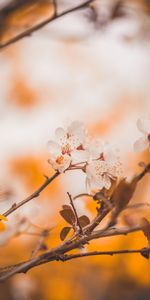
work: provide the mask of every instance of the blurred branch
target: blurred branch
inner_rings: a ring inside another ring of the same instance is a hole
[[[52,261],[63,260],[61,261],[69,260],[75,258],[94,255],[109,255],[118,254],[135,253],[139,253],[145,257],[149,259],[150,248],[146,248],[135,250],[129,250],[107,251],[101,252],[97,251],[86,253],[81,253],[68,255],[67,253],[72,250],[76,250],[83,247],[91,241],[95,239],[106,237],[116,236],[121,235],[126,235],[138,231],[143,231],[143,226],[142,224],[130,227],[128,226],[119,227],[115,227],[109,224],[101,230],[93,231],[110,211],[110,208],[105,204],[107,203],[102,202],[102,206],[98,209],[98,213],[91,223],[83,228],[82,229],[82,236],[80,230],[74,235],[72,235],[70,239],[62,243],[58,246],[35,258],[33,258],[27,261],[14,266],[8,266],[0,269],[0,282],[12,276],[17,273],[24,273],[36,266],[47,263]],[[7,216],[16,209],[39,195],[41,191],[59,175],[59,172],[56,172],[52,177],[47,179],[46,181],[37,191],[27,198],[19,203],[16,207],[10,209],[3,215]],[[141,173],[133,178],[131,185],[136,182],[140,181],[150,170],[150,164],[148,164]],[[146,219],[146,225],[144,230],[144,234],[146,234],[146,237],[149,237],[149,230],[150,224]],[[75,214],[76,212],[73,202],[72,198],[69,193],[68,195]],[[129,193],[128,198],[133,195]],[[121,189],[121,192],[125,193],[125,191]],[[122,198],[121,194],[117,194]],[[125,206],[123,205],[122,210]],[[119,214],[121,211],[119,209]],[[78,222],[79,220],[77,215]],[[80,229],[79,223],[78,225]]]
[[[31,36],[31,34],[37,31],[43,27],[51,22],[64,16],[70,13],[74,12],[83,8],[87,6],[91,3],[95,1],[96,0],[89,0],[77,6],[62,12],[63,13],[57,14],[57,2],[56,0],[54,1],[55,11],[54,16],[51,17],[46,19],[38,24],[38,25],[33,26],[33,27],[28,29],[14,37],[10,39],[6,42],[2,44],[0,44],[0,49],[6,48],[8,46],[17,42],[25,37]]]
[[[13,204],[10,209],[9,209],[4,213],[2,214],[6,217],[16,210],[20,207],[27,203],[33,199],[38,197],[43,190],[61,173],[57,172],[51,177],[46,179],[46,181],[42,184],[40,188],[39,188],[32,194],[23,200],[16,204],[16,203]]]
[[[150,249],[148,248],[144,248],[136,250],[129,250],[107,251],[103,251],[101,252],[97,251],[85,253],[80,253],[73,255],[74,254],[69,255],[65,255],[70,251],[76,249],[86,244],[90,241],[99,238],[114,236],[121,235],[126,235],[133,232],[143,230],[141,226],[136,226],[131,228],[127,227],[114,228],[110,228],[105,231],[104,230],[100,230],[95,232],[93,232],[87,236],[86,235],[79,237],[73,241],[66,242],[59,246],[39,256],[40,257],[33,258],[25,262],[20,263],[16,265],[9,266],[1,268],[0,271],[0,280],[1,282],[9,278],[15,274],[20,273],[26,273],[26,272],[34,267],[50,262],[55,261],[64,261],[83,256],[102,255],[124,254],[129,253],[141,253],[144,257],[144,253],[146,258],[146,254],[145,251],[146,251],[148,255],[150,253]]]

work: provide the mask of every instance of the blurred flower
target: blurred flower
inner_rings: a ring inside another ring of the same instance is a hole
[[[37,294],[38,290],[36,283],[36,281],[34,281],[34,279],[27,274],[26,275],[22,274],[18,274],[20,275],[17,275],[11,279],[10,285],[12,297],[15,300],[28,300],[35,299]]]
[[[87,189],[89,193],[94,193],[104,188],[106,189],[110,189],[112,182],[112,180],[115,180],[122,175],[122,165],[117,156],[114,152],[107,149],[107,151],[105,152],[100,152],[98,158],[95,159],[88,163],[87,167],[86,168],[86,175],[87,175],[86,179],[86,183]]]
[[[137,140],[134,144],[134,149],[136,152],[141,151],[142,151],[147,148],[150,148],[150,118],[148,119],[138,119],[137,124],[137,126],[139,130],[143,135],[142,137]]]
[[[56,135],[55,141],[49,141],[48,145],[49,149],[50,157],[49,161],[53,168],[62,172],[69,168],[70,165],[76,163],[81,163],[86,161],[88,157],[88,151],[85,150],[86,136],[85,128],[84,128],[83,124],[77,121],[73,121],[69,127],[65,130],[62,128],[57,128],[55,132],[55,137]]]

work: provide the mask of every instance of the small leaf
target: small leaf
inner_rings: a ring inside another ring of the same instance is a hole
[[[90,222],[89,218],[85,215],[84,215],[80,217],[79,216],[79,220],[81,227],[83,227],[87,226]]]
[[[76,218],[74,213],[71,208],[71,207],[67,208],[66,210],[66,208],[60,211],[60,214],[65,220],[67,222],[71,225],[75,225],[76,221]]]
[[[71,227],[64,227],[61,231],[60,236],[60,238],[63,242],[70,231],[71,229]]]
[[[72,210],[71,206],[69,205],[63,205],[62,208],[65,209],[71,209]]]
[[[141,251],[141,254],[144,258],[149,259],[150,257],[150,253],[147,248],[143,248]]]
[[[137,182],[137,180],[135,179],[132,180],[131,183],[126,182],[126,179],[122,179],[116,188],[114,192],[112,197],[112,201],[114,205],[114,211],[112,212],[112,216],[110,224],[112,226],[116,223],[118,215],[124,210],[130,201],[131,200],[136,188]]]

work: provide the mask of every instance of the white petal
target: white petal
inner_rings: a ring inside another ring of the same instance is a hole
[[[53,141],[49,141],[48,144],[48,150],[51,155],[56,155],[56,156],[61,153],[61,148],[59,144]]]
[[[117,153],[115,153],[115,151],[108,150],[108,151],[104,153],[105,160],[111,163],[112,162],[113,163],[114,161],[114,164],[117,160]]]
[[[137,140],[134,144],[134,150],[135,152],[139,152],[144,150],[149,146],[148,139],[145,137],[141,137],[141,138]]]
[[[83,124],[77,121],[74,121],[68,128],[68,132],[70,135],[69,142],[72,146],[73,147],[77,147],[81,145],[79,144],[83,144],[85,141],[86,136],[85,131]]]
[[[99,158],[101,153],[103,153],[103,147],[102,143],[99,142],[101,141],[93,141],[89,143],[86,147],[86,148],[90,155],[89,158],[90,160],[94,159],[98,159]]]
[[[86,179],[86,189],[89,195],[91,192],[91,182],[89,178],[87,176]]]
[[[104,173],[103,180],[104,186],[106,189],[110,189],[111,185],[111,181],[109,177],[110,176],[108,176],[105,174]]]
[[[95,183],[94,184],[96,189],[99,190],[101,190],[104,186],[105,188],[105,182],[103,178],[103,176],[99,176],[96,180],[95,178]]]
[[[85,161],[87,161],[89,157],[89,153],[87,151],[83,150],[75,150],[73,151],[72,151],[71,155],[73,163],[87,162]]]
[[[61,128],[57,128],[55,132],[57,142],[61,144],[65,144],[67,139],[67,133],[66,132],[63,128],[59,127]]]
[[[143,133],[147,135],[149,132],[150,134],[150,119],[138,119],[137,124],[138,129]]]
[[[82,131],[84,127],[84,124],[81,122],[77,121],[73,121],[68,128],[69,133],[75,134],[77,130],[78,132],[81,128]]]
[[[96,175],[95,169],[94,162],[92,162],[86,166],[86,173],[88,177],[95,177]]]

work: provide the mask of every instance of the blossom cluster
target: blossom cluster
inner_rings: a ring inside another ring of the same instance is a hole
[[[107,144],[103,142],[98,140],[94,141],[90,139],[85,128],[83,124],[77,121],[73,121],[66,129],[61,128],[57,128],[55,132],[55,141],[49,141],[48,145],[50,156],[49,162],[53,168],[61,173],[67,170],[80,169],[86,173],[86,183],[87,189],[89,193],[93,193],[98,191],[104,188],[108,190],[110,188],[113,181],[118,179],[122,174],[122,165],[118,156],[117,151],[115,151]]]

